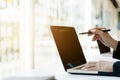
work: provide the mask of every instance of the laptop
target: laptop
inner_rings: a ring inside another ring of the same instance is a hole
[[[81,66],[82,68],[87,62],[83,52],[82,48],[80,44],[80,42],[77,35],[74,27],[66,26],[51,26],[50,29],[51,27],[51,31],[55,42],[60,56],[62,62],[64,67],[65,71],[71,74],[81,74],[85,75],[83,74],[90,75],[106,75],[110,76],[115,75],[111,72],[106,72],[90,71],[85,71],[81,70]]]

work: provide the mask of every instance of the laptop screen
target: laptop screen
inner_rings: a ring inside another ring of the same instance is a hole
[[[51,29],[55,42],[60,56],[65,69],[66,70],[72,67],[74,67],[79,65],[84,64],[86,63],[86,59],[85,58],[80,44],[75,30],[73,27],[61,26],[51,26]]]

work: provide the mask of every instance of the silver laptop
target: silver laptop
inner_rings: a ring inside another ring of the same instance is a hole
[[[96,75],[110,75],[110,76],[114,74],[111,73],[102,72],[94,71],[85,71],[81,70],[81,66],[82,68],[87,62],[83,53],[83,52],[82,48],[78,39],[78,37],[74,28],[75,27],[61,26],[51,26],[50,29],[51,27],[51,31],[57,47],[59,54],[63,64],[64,68],[68,73],[75,74],[81,74]]]

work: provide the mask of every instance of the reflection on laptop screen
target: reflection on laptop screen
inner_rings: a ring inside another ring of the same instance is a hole
[[[73,27],[59,26],[51,26],[51,29],[56,45],[59,52],[59,54],[63,63],[65,69],[69,69],[70,67],[74,67],[79,65],[84,64],[86,63],[86,59],[85,58],[80,44],[75,30]]]

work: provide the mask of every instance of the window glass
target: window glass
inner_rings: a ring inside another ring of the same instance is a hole
[[[19,14],[20,16],[19,12],[20,14],[19,9],[19,0],[0,0],[0,69],[1,67],[0,73],[1,77],[8,76],[9,74],[9,76],[14,74],[18,71],[19,73],[20,67],[18,67],[20,63],[19,64],[20,54],[20,49],[19,45],[20,41],[19,36],[20,35],[19,28]]]
[[[51,33],[50,29],[50,25],[60,25],[73,26],[75,27],[77,31],[82,31],[84,28],[84,16],[83,18],[84,12],[84,0],[35,0],[34,3],[33,7],[34,7],[33,11],[34,25],[34,38],[35,36],[34,45],[35,63],[35,67],[38,68],[44,66],[53,61],[57,58],[58,58],[57,50],[52,36]]]

